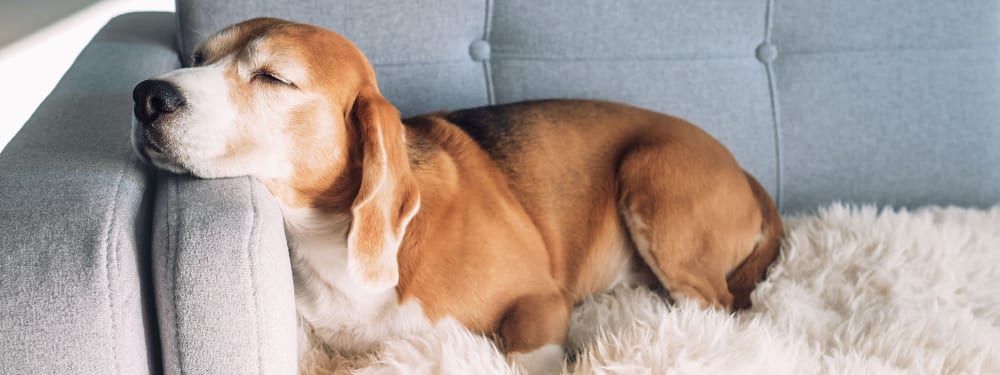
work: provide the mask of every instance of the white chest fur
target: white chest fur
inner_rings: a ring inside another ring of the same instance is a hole
[[[297,309],[301,319],[312,327],[314,339],[346,355],[370,352],[385,340],[430,329],[431,325],[416,300],[400,305],[395,289],[375,294],[365,292],[348,276],[347,263],[347,232],[350,222],[346,216],[323,214],[311,209],[282,206],[290,249],[295,283]]]

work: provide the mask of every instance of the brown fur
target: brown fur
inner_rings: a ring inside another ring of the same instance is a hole
[[[772,264],[779,254],[783,229],[782,222],[777,208],[766,191],[752,175],[746,174],[763,216],[762,237],[750,255],[734,270],[727,276],[728,288],[735,298],[733,308],[738,309],[746,309],[751,307],[750,295],[758,283],[766,277],[768,267]]]

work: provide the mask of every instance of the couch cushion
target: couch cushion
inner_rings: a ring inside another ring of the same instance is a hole
[[[773,40],[779,51],[775,61],[776,95],[781,111],[784,202],[788,207],[806,207],[830,199],[911,206],[929,203],[971,205],[988,205],[1000,200],[1000,1],[972,0],[957,2],[896,0],[880,1],[853,0],[849,1],[804,0],[775,2]]]
[[[153,237],[154,271],[158,314],[162,336],[164,369],[167,374],[293,374],[296,368],[296,319],[290,262],[281,214],[276,201],[259,182],[249,177],[226,179],[206,180],[160,172],[157,184]]]

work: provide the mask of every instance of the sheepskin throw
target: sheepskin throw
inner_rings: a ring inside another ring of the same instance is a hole
[[[596,296],[576,308],[573,318],[564,373],[571,374],[955,374],[1000,374],[1000,206],[987,210],[933,207],[909,211],[833,204],[814,215],[786,218],[786,240],[782,255],[753,295],[753,309],[733,315],[722,311],[706,311],[690,305],[670,306],[657,293],[641,288],[621,288]],[[490,340],[467,332],[452,323],[442,323],[435,333],[386,343],[383,349],[366,357],[345,358],[335,353],[324,353],[305,365],[331,373],[396,374],[516,374]]]

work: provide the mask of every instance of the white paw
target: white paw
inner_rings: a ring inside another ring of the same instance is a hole
[[[529,375],[552,374],[557,374],[561,369],[564,358],[564,351],[562,346],[554,344],[548,344],[527,353],[512,353],[508,355],[514,365],[520,367],[524,373]]]

